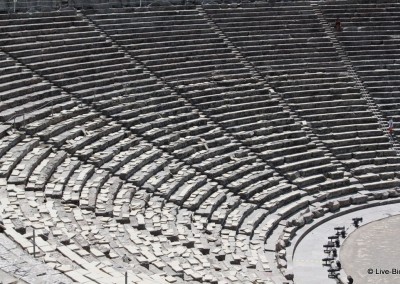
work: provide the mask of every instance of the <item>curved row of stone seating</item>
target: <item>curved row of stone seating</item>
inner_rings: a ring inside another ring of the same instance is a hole
[[[396,24],[399,18],[400,5],[393,1],[384,1],[377,4],[362,4],[352,1],[348,1],[339,5],[332,2],[327,2],[320,6],[324,16],[331,23],[334,17],[339,14],[343,25],[343,30],[335,35],[339,40],[356,71],[368,91],[378,106],[384,117],[394,117],[397,125],[398,115],[398,98],[397,100],[398,84],[396,67],[396,59],[398,55],[398,28]]]
[[[277,3],[275,6],[259,5],[255,7],[216,9],[206,9],[206,11],[239,50],[263,75],[267,76],[271,86],[281,93],[286,103],[294,110],[298,116],[309,124],[318,137],[344,166],[347,171],[352,171],[352,167],[359,163],[364,165],[369,162],[372,168],[378,159],[389,166],[379,168],[384,172],[392,172],[390,157],[383,162],[382,153],[390,149],[391,145],[378,124],[367,104],[362,98],[354,80],[347,75],[347,71],[339,56],[311,7],[308,3],[296,3],[298,10]],[[358,160],[353,153],[361,155],[364,153],[370,155],[376,154],[374,158]],[[297,26],[290,26],[285,23],[296,20]],[[262,34],[253,31],[255,27],[262,29]],[[293,63],[293,69],[286,65],[285,61]],[[275,33],[279,34],[282,39],[277,41]],[[317,37],[313,36],[317,31]],[[392,152],[391,157],[396,153]]]

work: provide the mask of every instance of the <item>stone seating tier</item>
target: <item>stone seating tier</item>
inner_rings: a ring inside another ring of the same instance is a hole
[[[10,82],[4,83],[0,85],[0,89],[2,92],[2,97],[1,95],[2,100],[13,99],[17,95],[25,95],[27,92],[27,87],[31,87],[35,91],[41,91],[44,89],[48,89],[50,86],[47,84],[40,82],[41,80],[37,78],[30,77],[28,80],[19,80],[14,82]]]
[[[2,177],[9,178],[13,170],[18,163],[34,148],[39,145],[39,140],[35,138],[26,138],[14,146],[0,158],[1,163],[2,165],[0,169],[0,176]]]
[[[42,125],[49,124],[46,128],[36,134],[45,141],[49,140],[51,137],[56,136],[76,126],[79,126],[93,119],[100,117],[100,113],[91,112],[87,112],[90,110],[87,108],[81,108],[77,107],[76,109],[56,115],[49,119],[44,119],[51,121],[41,124]],[[25,128],[31,129],[32,125],[29,125]]]
[[[173,37],[173,36],[162,38],[164,37],[157,38],[153,38],[135,39],[135,41],[131,40],[131,42],[124,42],[124,46],[128,46],[131,51],[134,51],[143,49],[145,50],[151,48],[162,50],[163,47],[176,47],[185,45],[206,44],[212,44],[221,42],[217,35],[212,33],[210,34],[201,34],[202,38],[198,38],[197,34],[193,35],[192,38],[182,38],[177,36]],[[175,37],[178,37],[176,40]]]
[[[27,134],[32,135],[45,129],[49,127],[53,124],[62,122],[64,120],[68,120],[74,116],[78,116],[88,112],[88,108],[82,107],[77,106],[77,102],[71,101],[66,103],[53,106],[52,105],[40,109],[30,113],[21,115],[16,117],[16,124],[23,124],[22,128]]]
[[[68,140],[77,139],[78,140],[82,139],[85,134],[89,133],[86,131],[92,131],[100,128],[107,125],[108,121],[104,118],[100,117],[95,118],[90,120],[86,118],[83,118],[83,123],[80,125],[73,125],[73,121],[72,123],[73,127],[71,129],[71,124],[67,125],[62,124],[58,126],[55,126],[56,131],[61,133],[49,137],[48,143],[53,144],[57,147],[64,145]],[[75,149],[70,144],[69,148],[71,152],[79,149]],[[38,135],[40,136],[40,132]],[[46,132],[46,130],[43,131]]]
[[[214,54],[204,53],[206,54],[199,54],[201,53],[192,55],[189,59],[187,56],[174,56],[174,57],[166,55],[162,58],[152,59],[145,59],[144,62],[149,66],[159,66],[160,70],[164,69],[168,69],[171,65],[176,64],[186,64],[186,66],[196,64],[201,64],[204,62],[231,62],[235,60],[231,58],[231,54],[218,53]],[[192,35],[197,37],[200,35]],[[167,38],[169,39],[174,36],[172,36]],[[121,39],[121,44],[124,44]],[[162,39],[159,40],[162,41]]]
[[[49,144],[45,146],[43,145],[40,147],[36,147],[31,150],[20,162],[14,169],[11,173],[11,175],[8,179],[8,183],[13,184],[26,184],[33,171],[44,159],[48,157],[52,150],[52,148]]]
[[[48,20],[54,21],[52,20],[55,18],[41,18],[43,22],[37,21],[35,16],[35,19],[31,18],[26,20],[27,21],[20,21],[16,19],[10,19],[6,21],[8,25],[4,25],[0,28],[0,32],[4,33],[11,32],[15,32],[21,30],[21,27],[24,27],[25,30],[35,30],[43,28],[48,28]],[[73,21],[74,17],[70,17],[64,18],[60,17],[62,18],[59,18],[60,22],[56,21],[53,22],[54,29],[55,28],[65,28],[69,26],[70,26],[71,18]],[[74,26],[86,26],[87,24],[88,23],[82,22],[74,22]]]
[[[89,61],[81,59],[81,61],[68,63],[70,62],[65,61],[63,65],[54,65],[44,66],[39,70],[37,70],[37,73],[44,76],[48,76],[49,79],[60,79],[71,76],[77,76],[81,75],[86,74],[85,72],[99,68],[99,70],[104,70],[111,69],[115,68],[115,65],[124,64],[130,66],[126,58],[109,55],[109,58],[104,57],[104,55],[97,55],[93,54],[91,57],[94,61]],[[105,65],[103,66],[97,66],[100,64],[95,60],[98,59]]]

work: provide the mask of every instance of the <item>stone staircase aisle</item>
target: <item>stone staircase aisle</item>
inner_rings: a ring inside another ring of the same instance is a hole
[[[238,58],[243,65],[250,70],[250,71],[255,79],[256,78],[259,80],[263,80],[263,79],[258,72],[254,69],[254,65],[247,61],[243,56],[236,46],[233,44],[219,27],[211,18],[206,12],[203,8],[203,6],[196,6],[196,10],[198,11],[200,16],[202,16],[211,27],[214,31],[224,42],[229,48],[235,56],[237,58]],[[276,98],[280,97],[276,94],[271,96],[271,97]]]
[[[351,62],[339,41],[337,40],[335,32],[331,26],[325,18],[320,8],[317,3],[310,3],[313,9],[321,24],[324,28],[338,54],[342,60],[343,64],[347,69],[348,74],[350,75],[356,84],[359,89],[363,99],[367,101],[368,108],[374,115],[377,119],[380,125],[380,129],[385,133],[387,133],[388,138],[398,156],[400,153],[400,145],[396,138],[390,135],[389,134],[387,128],[387,122],[384,118],[378,105],[375,103],[362,83],[359,77],[356,73]]]

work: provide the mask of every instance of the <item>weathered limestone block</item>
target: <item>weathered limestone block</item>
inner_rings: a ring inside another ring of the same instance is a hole
[[[356,195],[351,197],[352,204],[359,204],[366,203],[368,198],[368,196],[359,194]]]

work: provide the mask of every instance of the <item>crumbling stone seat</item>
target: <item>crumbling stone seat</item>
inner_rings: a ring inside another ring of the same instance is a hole
[[[266,216],[268,213],[268,211],[264,209],[255,209],[253,212],[244,219],[241,226],[240,225],[239,233],[247,235],[251,235],[258,226]]]
[[[192,156],[187,159],[187,163],[191,164],[198,164],[207,159],[212,157],[219,156],[225,154],[230,153],[238,149],[239,145],[240,144],[233,143],[229,143],[231,144],[221,146],[213,147],[212,149],[206,150],[200,150],[202,151],[196,153]]]
[[[378,173],[391,172],[395,172],[399,169],[398,168],[397,164],[376,164],[378,165],[373,164],[370,164],[366,165],[360,165],[359,167],[355,167],[355,168],[351,170],[355,175],[360,175],[368,173]]]
[[[160,139],[157,139],[157,145],[163,145],[159,147],[165,150],[169,153],[173,153],[173,155],[180,159],[183,159],[187,157],[204,148],[200,137],[193,136],[183,137],[179,137],[179,135],[172,135],[167,139],[168,143],[163,141],[159,143]]]
[[[61,198],[63,194],[64,186],[65,188],[67,182],[71,176],[74,172],[76,170],[80,167],[81,163],[78,159],[74,157],[70,158],[67,157],[64,162],[61,163],[54,171],[45,187],[45,195],[56,198]]]
[[[102,136],[96,136],[96,141],[93,143],[87,145],[82,149],[76,151],[76,155],[80,157],[80,159],[85,161],[87,160],[93,155],[99,151],[103,150],[119,142],[124,138],[126,137],[126,134],[124,130],[120,130],[118,131],[112,132],[107,135],[105,131],[105,133],[101,133]],[[116,130],[119,128],[115,129]]]
[[[240,194],[246,193],[247,195],[251,195],[250,189],[259,182],[263,181],[272,177],[273,171],[266,168],[266,169],[255,170],[249,174],[241,168],[241,171],[237,170],[233,173],[237,173],[235,176],[236,180],[228,180],[231,182],[227,186],[232,192],[236,192],[240,191]],[[229,178],[229,171],[225,176],[225,178]],[[248,169],[251,169],[251,167],[247,166]],[[270,183],[265,183],[268,184]]]
[[[229,213],[229,214],[224,225],[224,228],[236,231],[238,230],[242,223],[245,218],[254,211],[255,207],[255,205],[247,203],[241,203],[236,209]]]
[[[176,178],[171,178],[160,186],[159,191],[157,194],[162,196],[168,199],[181,187],[185,185],[184,184],[190,180],[195,177],[196,172],[192,169],[183,168],[177,172]]]
[[[150,98],[150,94],[156,97],[168,96],[169,91],[167,90],[153,78],[146,78],[149,76],[144,73],[129,77],[135,82],[123,83],[123,90],[121,87],[112,89],[102,88],[103,92],[99,93],[96,88],[82,94],[87,96],[82,98],[82,100],[89,103],[94,102],[94,106],[99,109],[101,109],[105,112],[111,110],[120,108],[120,104],[128,104],[133,102],[136,100],[140,101],[144,100],[145,101]]]
[[[283,107],[279,106],[269,107],[264,107],[263,108],[262,103],[259,108],[247,108],[242,110],[234,111],[218,115],[212,115],[211,118],[217,122],[225,120],[231,120],[236,119],[236,120],[241,117],[254,116],[259,115],[266,120],[265,116],[261,116],[263,115],[281,111]],[[242,107],[244,108],[247,106],[245,105]]]
[[[50,136],[48,142],[57,146],[58,147],[64,145],[66,141],[77,138],[77,137],[81,137],[86,133],[83,131],[91,131],[102,127],[107,124],[107,120],[99,118],[95,118],[97,119],[87,121],[82,125],[75,125],[71,129],[70,125],[60,124],[60,125],[48,130],[48,131],[52,131],[54,128],[58,131],[62,131],[62,132],[53,136]],[[70,144],[69,148],[74,152],[74,146],[73,148]],[[46,133],[47,129],[42,132]]]
[[[81,125],[91,120],[99,117],[101,115],[98,113],[91,113],[93,112],[85,113],[81,113],[89,110],[86,108],[82,109],[78,108],[71,111],[61,113],[58,115],[56,115],[52,118],[50,118],[49,126],[37,133],[40,138],[46,141],[76,126]],[[45,124],[40,124],[45,126],[48,122]],[[29,125],[27,128],[30,129]]]
[[[272,200],[265,203],[260,207],[269,211],[269,212],[273,212],[279,208],[280,208],[287,204],[293,203],[300,199],[301,197],[305,195],[304,192],[300,191],[294,191],[284,194],[282,194],[278,197]]]
[[[267,142],[265,145],[261,144],[253,146],[252,149],[257,152],[261,152],[263,154],[267,154],[271,152],[269,151],[273,151],[279,149],[284,150],[288,147],[288,154],[293,154],[297,152],[295,151],[301,148],[295,148],[293,147],[300,146],[307,146],[310,142],[308,137],[303,136],[301,137],[275,141]]]
[[[367,138],[378,139],[374,137],[378,137],[382,135],[382,131],[380,129],[376,129],[374,124],[370,129],[360,129],[360,130],[352,128],[354,129],[347,129],[353,131],[347,131],[343,126],[343,132],[335,132],[324,134],[319,135],[320,138],[324,140],[344,140],[354,138],[352,139]],[[360,141],[361,143],[365,141]],[[339,144],[341,143],[340,141]]]
[[[22,159],[11,173],[11,175],[8,180],[8,183],[15,184],[25,184],[35,168],[49,155],[52,149],[49,145],[43,146],[34,148]]]
[[[141,143],[138,145],[131,145],[134,146],[124,150],[119,153],[112,156],[111,159],[102,165],[101,168],[106,169],[112,173],[113,173],[117,172],[120,168],[129,162],[133,159],[138,157],[144,153],[152,149],[151,145],[147,143]]]
[[[22,133],[18,132],[14,133],[10,132],[7,128],[5,131],[1,133],[2,138],[1,136],[0,142],[1,140],[0,147],[0,157],[3,157],[8,151],[14,147],[20,142],[26,138],[26,136]],[[7,130],[9,131],[7,134]]]
[[[28,96],[28,101],[24,104],[13,107],[5,105],[7,109],[0,112],[0,120],[7,121],[11,120],[18,115],[18,117],[22,113],[33,111],[52,104],[56,105],[68,102],[70,101],[70,97],[65,94],[58,94],[61,92],[58,90],[48,90],[37,95],[45,97],[42,99],[38,99],[30,102]],[[22,118],[23,123],[27,121]],[[19,121],[19,126],[21,123]]]
[[[345,154],[350,152],[361,151],[380,150],[386,150],[390,148],[390,146],[389,142],[385,142],[387,143],[371,144],[360,144],[344,146],[337,147],[331,150],[336,155]]]
[[[35,168],[30,176],[26,186],[26,190],[44,191],[47,183],[53,174],[57,169],[67,158],[67,153],[61,150],[56,153],[51,153],[38,164]]]
[[[218,210],[215,210],[212,214],[211,218],[210,219],[211,221],[216,223],[223,224],[231,212],[237,208],[240,204],[240,197],[228,194],[227,193],[226,200],[221,203],[222,204],[218,206]]]
[[[343,121],[340,119],[328,119],[324,121],[315,121],[311,123],[313,126],[317,128],[325,126],[326,127],[334,127],[339,126],[343,124]],[[356,125],[371,124],[375,123],[376,125],[376,118],[372,117],[363,117],[359,118],[357,117],[353,117],[352,120],[352,125]],[[349,124],[347,123],[346,128],[347,126],[351,127],[351,125],[347,125]],[[347,122],[349,121],[348,119]]]
[[[293,186],[288,184],[283,183],[277,184],[271,183],[271,187],[270,188],[266,188],[262,191],[258,193],[257,193],[249,199],[249,202],[257,204],[263,204],[281,195],[287,193],[291,191]]]
[[[180,100],[176,100],[176,98],[169,96],[164,96],[166,97],[155,98],[137,102],[129,104],[125,104],[114,108],[104,110],[109,114],[110,114],[117,119],[128,119],[136,117],[142,114],[151,113],[155,113],[159,112],[161,117],[163,116],[164,110],[168,110],[176,108],[184,107],[185,102]]]
[[[324,142],[331,148],[342,147],[347,146],[351,144],[360,144],[364,145],[369,144],[374,144],[387,143],[387,141],[386,137],[382,136],[372,137],[361,137],[359,136],[355,137],[350,137],[346,139],[334,140],[328,140]]]
[[[209,182],[211,183],[206,183],[206,184],[195,191],[186,199],[182,205],[183,208],[194,211],[198,209],[201,204],[208,198],[210,197],[210,195],[220,190],[218,188],[216,182]]]
[[[149,164],[148,164],[143,167],[127,180],[136,186],[143,186],[143,184],[153,176],[164,169],[168,164],[170,158],[166,155],[162,156],[164,157],[159,158],[156,162]]]
[[[149,151],[144,153],[139,157],[134,160],[132,160],[124,165],[121,169],[116,172],[116,174],[120,176],[121,179],[128,179],[136,172],[141,168],[147,164],[154,161],[162,156],[162,154],[160,150],[156,149],[152,149]]]
[[[123,181],[118,177],[113,176],[106,180],[101,186],[97,195],[95,204],[96,206],[95,211],[96,215],[101,216],[110,216],[113,211],[113,203],[123,183]]]
[[[75,170],[68,180],[63,190],[62,195],[62,199],[64,203],[68,203],[79,204],[82,190],[88,179],[94,174],[95,170],[93,165],[86,165],[82,164],[79,168]]]
[[[94,211],[96,207],[96,204],[97,196],[100,191],[100,189],[105,183],[109,178],[109,173],[106,171],[101,169],[97,169],[93,174],[87,181],[81,191],[79,201],[79,206],[83,209]]]
[[[39,140],[36,138],[26,138],[20,142],[13,147],[0,158],[1,165],[0,172],[0,177],[9,178],[12,172],[17,165],[31,150],[39,145]]]
[[[367,183],[364,184],[364,189],[367,190],[374,190],[385,189],[389,189],[398,187],[400,182],[399,181],[398,179],[394,179],[392,180],[381,180],[377,182],[373,182]]]
[[[257,159],[255,156],[251,156],[235,157],[235,151],[230,156],[226,155],[221,157],[220,162],[215,159],[206,160],[198,167],[203,171],[205,171],[210,178],[216,178],[225,174],[230,171],[235,171],[240,167],[244,165],[255,163]]]
[[[209,196],[199,207],[195,212],[201,216],[203,216],[209,218],[213,213],[216,208],[226,200],[227,196],[227,190],[218,190]]]
[[[207,176],[199,176],[193,178],[187,182],[187,184],[182,186],[171,196],[170,200],[173,202],[179,204],[177,205],[182,205],[191,194],[199,188],[206,184],[207,180]]]

